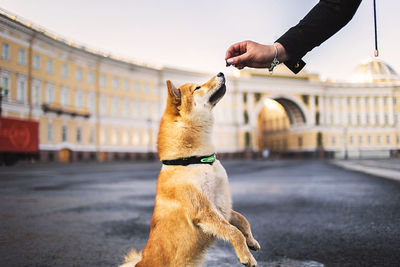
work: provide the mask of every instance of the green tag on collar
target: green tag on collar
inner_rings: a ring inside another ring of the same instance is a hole
[[[207,163],[211,162],[214,162],[216,158],[215,154],[212,155],[208,157],[204,158],[203,158],[199,161]]]

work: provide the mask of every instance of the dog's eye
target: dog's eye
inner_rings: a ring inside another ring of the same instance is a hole
[[[194,89],[197,90],[201,88],[201,86],[198,86]]]

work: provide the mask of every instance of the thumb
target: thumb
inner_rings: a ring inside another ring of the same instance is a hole
[[[226,60],[227,66],[234,65],[246,65],[246,63],[249,57],[249,55],[247,52],[243,54],[235,57],[229,58]]]

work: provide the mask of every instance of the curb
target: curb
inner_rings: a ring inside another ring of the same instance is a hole
[[[400,181],[400,172],[394,170],[371,167],[353,163],[348,161],[331,161],[332,164],[342,168],[354,171],[356,171],[375,176],[393,180]]]

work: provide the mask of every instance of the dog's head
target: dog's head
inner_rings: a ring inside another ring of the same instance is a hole
[[[220,72],[216,76],[212,77],[209,81],[201,85],[192,83],[188,83],[176,88],[171,81],[167,80],[168,94],[166,112],[172,115],[184,117],[189,115],[207,112],[209,113],[224,95],[226,91],[225,80],[224,74]]]

